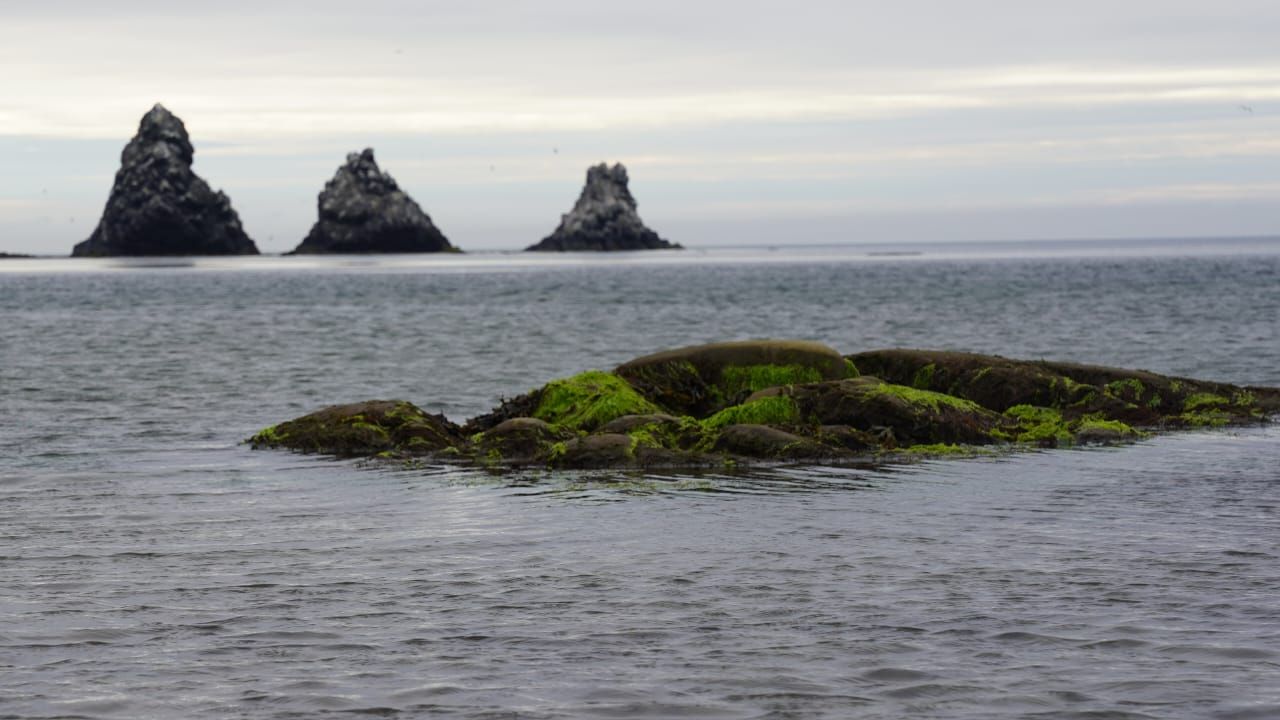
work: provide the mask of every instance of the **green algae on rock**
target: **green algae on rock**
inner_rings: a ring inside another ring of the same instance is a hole
[[[373,400],[364,402],[332,406],[262,430],[247,441],[256,448],[284,448],[340,456],[367,456],[389,451],[401,451],[415,454],[434,453],[457,447],[465,441],[457,426],[442,415],[430,415],[408,401]]]
[[[1174,428],[1203,425],[1248,424],[1280,408],[1280,390],[1269,388],[1245,388],[1229,384],[1166,376],[1143,370],[1130,370],[1074,363],[1012,360],[998,356],[946,351],[893,349],[858,353],[847,357],[860,371],[894,383],[903,383],[967,399],[1001,413],[1021,404],[1058,409],[1068,421],[1095,414],[1133,426]]]
[[[563,468],[733,467],[752,462],[846,463],[898,459],[978,456],[1007,449],[1133,442],[1152,430],[1259,423],[1280,408],[1280,390],[1169,377],[1146,371],[1043,361],[1018,361],[995,356],[919,350],[884,350],[843,356],[821,343],[768,340],[714,344],[669,350],[624,363],[613,372],[593,370],[547,383],[459,426],[405,401],[375,401],[333,406],[262,430],[248,441],[256,448],[281,448],[340,456],[415,457],[493,467],[538,466]]]
[[[617,367],[614,373],[626,380],[648,399],[676,413],[701,417],[741,403],[754,392],[771,387],[847,378],[856,373],[838,352],[820,343],[802,341],[762,340],[715,343],[664,351],[632,360]]]

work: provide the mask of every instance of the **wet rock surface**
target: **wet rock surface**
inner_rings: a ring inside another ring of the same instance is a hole
[[[1131,442],[1159,430],[1263,423],[1280,406],[1280,389],[1247,387],[1166,376],[1146,371],[927,350],[883,350],[844,356],[818,343],[767,340],[705,345],[660,352],[625,363],[612,372],[592,371],[550,382],[460,426],[403,401],[372,401],[332,407],[265,429],[249,440],[253,445],[343,456],[426,457],[442,462],[474,463],[492,467],[535,466],[566,468],[720,467],[755,462],[851,463],[883,458],[979,454],[989,450]]]
[[[610,166],[602,163],[588,169],[585,186],[572,210],[563,216],[559,225],[552,234],[526,250],[531,251],[614,251],[660,249],[677,249],[681,247],[662,238],[643,223],[637,212],[637,204],[629,189],[629,179],[625,167],[620,163]]]
[[[259,254],[256,246],[243,230],[238,216],[224,192],[214,190],[192,171],[194,151],[183,122],[158,103],[142,119],[137,133],[122,152],[121,163],[100,221],[90,237],[73,248],[72,256],[138,256]]]
[[[262,430],[248,441],[255,447],[285,447],[301,451],[341,456],[363,456],[395,451],[410,454],[429,454],[447,451],[467,445],[467,441],[456,425],[443,416],[428,414],[408,401],[386,400],[372,400],[363,402],[331,406],[309,414]]]
[[[306,237],[290,254],[425,253],[456,250],[418,204],[402,190],[391,176],[378,167],[371,148],[358,153],[350,153],[318,197],[318,219]]]
[[[998,356],[956,352],[892,349],[853,354],[847,357],[860,371],[894,383],[952,395],[1000,412],[1022,405],[1059,409],[1067,421],[1096,415],[1140,427],[1197,427],[1247,423],[1277,409],[1278,391],[1272,388],[1251,388],[1200,380],[1166,376],[1143,370],[1130,370],[1074,363],[1012,360]]]

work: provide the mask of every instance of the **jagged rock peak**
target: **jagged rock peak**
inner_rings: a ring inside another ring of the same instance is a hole
[[[258,254],[256,246],[246,234],[226,195],[213,189],[192,171],[194,150],[183,122],[159,103],[141,118],[137,132],[121,153],[121,166],[117,173],[101,219],[89,239],[74,246],[72,256],[213,255]]]
[[[138,160],[140,154],[155,150],[170,151],[179,162],[189,165],[193,163],[194,150],[191,144],[184,123],[162,105],[158,103],[142,117],[137,134],[126,146],[122,154],[122,164],[130,164]]]
[[[611,167],[604,162],[588,168],[586,183],[581,194],[574,207],[574,211],[586,211],[597,205],[620,204],[634,212],[637,206],[636,202],[629,189],[629,177],[624,164],[617,163]]]
[[[318,199],[318,220],[292,254],[347,253],[406,253],[451,251],[455,249],[416,202],[399,188],[395,180],[377,165],[372,147],[362,151],[349,153],[344,164],[326,184]]]
[[[533,251],[602,251],[656,249],[681,249],[680,245],[667,242],[643,224],[636,211],[637,204],[629,189],[629,178],[626,168],[620,163],[611,166],[601,163],[588,169],[585,185],[571,212],[563,215],[560,224],[551,235],[526,250]]]
[[[341,167],[330,184],[345,181],[359,182],[366,193],[383,195],[400,190],[397,183],[390,175],[380,170],[375,159],[373,148],[366,148],[360,152],[347,153],[345,165]]]

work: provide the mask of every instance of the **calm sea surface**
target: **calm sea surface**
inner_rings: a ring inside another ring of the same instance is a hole
[[[506,474],[442,467],[405,470],[246,448],[240,441],[261,427],[335,402],[401,397],[460,420],[557,376],[613,365],[656,349],[716,340],[785,336],[823,341],[845,352],[892,346],[943,348],[1114,364],[1246,384],[1280,385],[1280,240],[909,247],[717,251],[614,256],[475,255],[442,257],[0,261],[0,718],[184,718],[362,716],[509,718],[1280,718],[1280,430],[1270,427],[1168,435],[1123,448],[1036,452],[995,459],[851,469],[790,467],[732,475],[533,472]]]

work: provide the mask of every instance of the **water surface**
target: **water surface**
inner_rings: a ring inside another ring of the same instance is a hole
[[[292,259],[272,258],[154,262],[22,260],[0,273],[0,692],[0,717],[307,717],[354,714],[480,717],[1258,718],[1280,716],[1280,433],[1269,427],[1163,436],[1131,447],[1029,453],[1000,458],[869,468],[784,467],[731,475],[540,472],[501,474],[445,467],[402,469],[250,449],[238,442],[260,427],[337,401],[402,397],[460,420],[552,378],[684,343],[759,337],[810,337],[848,352],[890,346],[931,347],[1115,364],[1240,383],[1280,385],[1280,248],[1197,245],[945,251],[885,257],[862,248],[626,256]]]

